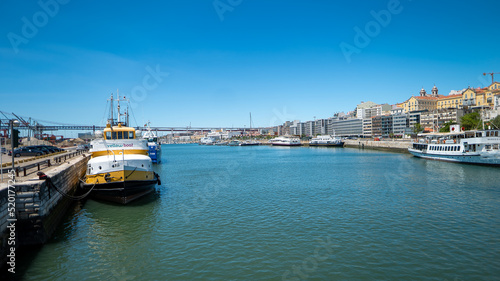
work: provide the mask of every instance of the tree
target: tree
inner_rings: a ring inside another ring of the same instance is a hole
[[[492,129],[500,129],[500,115],[498,115],[498,116],[491,120],[490,121],[490,122]]]
[[[450,121],[448,122],[444,124],[443,123],[443,127],[439,129],[439,132],[450,132],[450,126],[456,124],[456,122],[452,121]]]
[[[413,128],[413,132],[416,134],[420,133],[420,132],[424,131],[424,129],[421,125],[420,123],[416,123]]]
[[[482,121],[479,113],[477,112],[472,112],[461,117],[461,126],[464,127],[465,130],[482,129]]]

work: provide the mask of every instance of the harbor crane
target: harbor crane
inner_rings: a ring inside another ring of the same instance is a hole
[[[492,73],[483,73],[484,76],[489,75],[487,74],[491,75],[492,79],[492,85],[494,82],[494,74],[500,74],[500,73],[496,73],[490,72]]]

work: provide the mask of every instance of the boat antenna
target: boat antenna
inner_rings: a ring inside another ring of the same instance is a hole
[[[113,93],[111,93],[110,104],[110,123],[112,127],[113,124]]]

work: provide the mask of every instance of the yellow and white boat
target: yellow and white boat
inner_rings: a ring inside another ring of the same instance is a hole
[[[85,182],[81,186],[86,191],[92,190],[90,195],[95,198],[123,204],[126,204],[153,191],[156,184],[160,184],[159,176],[153,171],[152,159],[148,156],[148,147],[147,140],[140,136],[140,132],[131,127],[123,126],[120,121],[115,127],[108,122],[106,128],[101,132],[96,132],[96,138],[90,144],[90,150],[91,158],[88,163]]]

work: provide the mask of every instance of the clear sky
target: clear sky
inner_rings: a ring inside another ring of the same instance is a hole
[[[500,22],[498,18],[500,1],[449,1],[403,0],[399,1],[267,0],[226,0],[106,1],[48,0],[34,1],[0,0],[0,110],[38,119],[67,124],[102,124],[107,98],[117,91],[131,99],[137,126],[150,120],[153,126],[248,126],[251,111],[254,126],[270,126],[297,119],[303,121],[330,117],[336,112],[353,110],[360,101],[395,104],[417,94],[423,85],[429,93],[434,83],[445,96],[452,90],[490,85],[491,76],[483,77],[482,72],[500,72]]]

